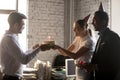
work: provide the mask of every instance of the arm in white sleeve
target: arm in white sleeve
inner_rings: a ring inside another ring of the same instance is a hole
[[[11,37],[8,37],[4,40],[6,40],[4,44],[6,45],[6,49],[9,53],[9,54],[15,58],[17,60],[23,64],[26,64],[35,57],[38,52],[39,51],[31,50],[29,53],[29,54],[24,53],[23,51],[20,47],[18,42]]]

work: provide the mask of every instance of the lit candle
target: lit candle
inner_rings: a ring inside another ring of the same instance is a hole
[[[51,41],[52,40],[51,36],[48,36],[48,40]]]
[[[47,44],[54,45],[55,43],[54,39],[50,36],[48,36],[46,41],[44,41],[44,44]]]

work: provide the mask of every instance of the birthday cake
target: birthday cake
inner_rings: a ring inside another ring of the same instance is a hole
[[[48,44],[53,45],[55,44],[55,41],[44,41],[44,44]]]
[[[54,39],[50,36],[48,36],[47,40],[44,41],[44,44],[47,44],[54,45],[55,43]]]

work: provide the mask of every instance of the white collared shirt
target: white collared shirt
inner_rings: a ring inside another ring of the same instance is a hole
[[[34,58],[34,56],[38,53],[33,53],[34,50],[33,49],[27,50],[29,51],[23,52],[23,51],[20,47],[19,43],[18,42],[17,35],[12,33],[8,31],[4,34],[4,35],[1,41],[0,48],[1,65],[2,70],[3,74],[10,75],[15,75],[22,76],[23,70],[22,71],[23,64],[27,64],[30,60]]]
[[[77,62],[81,60],[88,63],[89,62],[91,62],[91,58],[93,54],[95,44],[92,38],[93,37],[91,37],[88,35],[87,35],[83,37],[82,38],[78,37],[77,36],[73,42],[75,43],[73,43],[75,46],[74,50],[71,52],[75,52],[76,53],[80,48],[84,46],[85,47],[90,49],[87,53],[81,56],[80,58],[76,59]]]

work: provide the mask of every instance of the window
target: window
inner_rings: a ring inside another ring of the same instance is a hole
[[[9,10],[16,10],[16,5],[17,3],[16,2],[18,1],[14,0],[0,0],[0,9]]]
[[[0,40],[1,40],[3,33],[4,35],[5,30],[9,29],[8,28],[8,25],[7,20],[8,14],[0,14]]]
[[[111,0],[111,26],[112,30],[113,30],[119,34],[120,37],[120,7],[119,9],[120,5],[120,0]]]
[[[15,11],[21,12],[22,13],[26,15],[26,7],[27,1],[25,0],[18,0],[20,1],[16,0],[0,0],[0,41],[2,37],[6,30],[8,30],[9,26],[7,19],[10,12]],[[23,33],[19,36],[19,40],[21,43],[23,50],[26,50],[26,27],[23,31]]]
[[[0,40],[1,40],[3,33],[4,35],[5,30],[7,30],[9,26],[7,20],[9,13],[13,11],[16,11],[18,7],[17,6],[18,2],[17,4],[17,0],[11,0],[13,1],[9,0],[0,0]]]
[[[12,11],[17,11],[18,9],[18,0],[0,0],[0,14],[8,14]]]

